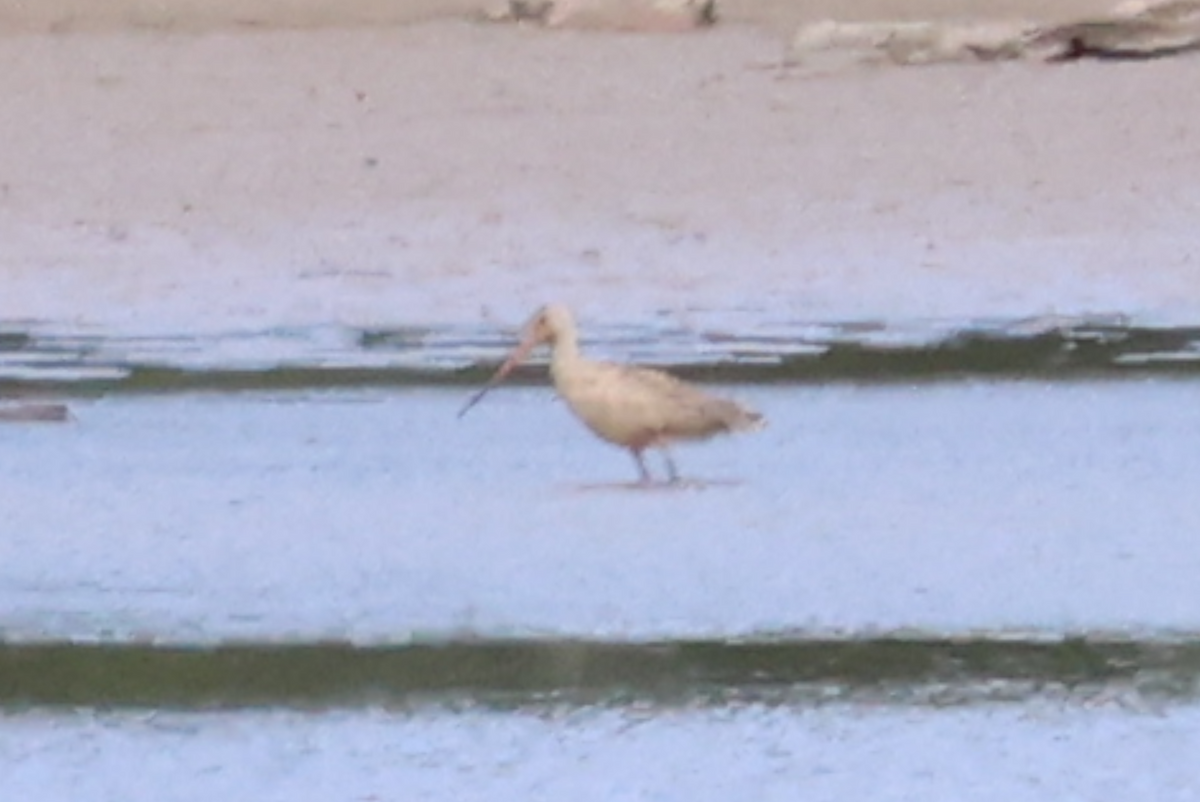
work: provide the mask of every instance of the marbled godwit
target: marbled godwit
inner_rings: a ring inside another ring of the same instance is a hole
[[[458,415],[462,416],[540,344],[548,344],[552,350],[550,372],[555,389],[575,414],[598,437],[631,452],[637,464],[641,483],[652,482],[642,454],[647,448],[657,448],[662,452],[671,483],[680,479],[669,449],[671,443],[682,440],[704,440],[721,433],[756,429],[766,425],[763,416],[732,401],[710,395],[660,371],[586,359],[579,351],[575,322],[568,309],[560,305],[548,305],[539,310],[525,328],[521,341],[487,384],[466,403]]]

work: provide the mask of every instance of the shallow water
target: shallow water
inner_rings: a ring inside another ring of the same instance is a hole
[[[72,423],[0,427],[0,520],[0,763],[7,790],[26,798],[87,800],[191,799],[215,797],[366,799],[776,799],[805,798],[1196,799],[1200,782],[1189,748],[1200,734],[1200,596],[1194,593],[1200,511],[1193,494],[1200,421],[1196,382],[1184,377],[1113,381],[992,381],[737,385],[724,389],[768,414],[768,430],[678,451],[684,486],[637,489],[629,457],[590,438],[544,386],[502,388],[461,421],[454,418],[467,389],[418,387],[74,397]]]
[[[702,637],[908,629],[928,631],[1200,631],[1200,597],[1193,590],[1200,557],[1191,540],[1200,523],[1192,479],[1197,470],[1200,410],[1194,381],[1141,381],[1110,383],[964,383],[929,386],[735,387],[729,391],[765,411],[772,424],[765,432],[681,450],[677,457],[685,476],[711,484],[635,492],[621,486],[636,476],[631,458],[592,439],[544,387],[500,390],[461,422],[453,416],[464,394],[435,390],[119,397],[73,403],[75,424],[2,428],[0,507],[9,535],[0,542],[0,626],[8,638],[147,638],[178,642],[332,637],[374,643],[459,633],[617,638]]]
[[[827,321],[758,318],[749,326],[728,310],[718,313],[693,310],[684,316],[660,312],[653,324],[589,326],[583,343],[590,353],[619,360],[667,367],[679,375],[727,383],[799,383],[945,380],[965,377],[1066,379],[1143,376],[1194,377],[1200,370],[1200,328],[1193,326],[1151,326],[1122,315],[1046,315],[1021,318]],[[78,394],[348,388],[479,384],[517,342],[514,329],[478,325],[383,327],[359,327],[328,324],[163,336],[86,333],[69,326],[12,322],[0,328],[0,391]],[[537,367],[518,373],[518,378],[538,376]]]
[[[0,721],[0,760],[5,766],[5,788],[17,798],[121,802],[223,798],[363,800],[424,799],[732,800],[963,799],[1015,802],[1050,799],[1105,800],[1116,798],[1172,801],[1196,799],[1200,770],[1193,756],[1200,714],[1194,706],[1149,713],[1036,704],[936,711],[845,706],[799,709],[746,706],[712,710],[570,709],[499,713],[480,711],[398,713],[375,711],[310,714],[267,712],[232,714],[120,713],[32,714]]]

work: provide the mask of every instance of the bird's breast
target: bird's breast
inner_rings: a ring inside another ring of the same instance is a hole
[[[610,442],[625,446],[641,443],[662,429],[661,410],[636,384],[623,375],[619,368],[601,363],[590,364],[554,370],[553,375],[556,391],[566,402],[574,414],[598,436]]]

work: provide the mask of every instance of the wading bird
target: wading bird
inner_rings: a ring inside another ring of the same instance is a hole
[[[484,387],[470,398],[458,414],[462,417],[538,346],[546,343],[551,349],[550,374],[557,393],[565,400],[572,411],[597,437],[630,451],[637,464],[641,483],[648,484],[653,480],[642,455],[646,449],[659,449],[663,454],[670,483],[680,479],[668,446],[677,441],[707,439],[717,434],[762,428],[766,424],[762,415],[732,401],[715,397],[661,371],[587,359],[580,353],[574,320],[569,310],[561,305],[547,305],[539,310],[526,326],[519,344]]]

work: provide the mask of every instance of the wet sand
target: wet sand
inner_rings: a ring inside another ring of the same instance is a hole
[[[950,65],[921,69],[869,69],[818,76],[782,67],[790,23],[774,22],[785,3],[731,3],[727,23],[692,35],[652,36],[542,30],[461,21],[459,4],[418,4],[396,25],[349,26],[291,19],[307,6],[236,6],[276,10],[251,27],[199,18],[232,6],[185,4],[177,25],[131,24],[160,4],[105,4],[123,15],[103,22],[95,9],[61,32],[47,32],[47,20],[76,6],[23,6],[33,31],[4,36],[0,170],[0,321],[32,321],[57,330],[176,334],[339,322],[357,325],[515,323],[546,298],[564,299],[598,322],[638,322],[657,312],[746,312],[742,319],[895,320],[1120,312],[1150,321],[1193,322],[1200,318],[1195,147],[1186,132],[1200,127],[1193,91],[1194,62]],[[945,15],[951,6],[933,1],[905,6],[904,15]],[[1028,12],[1033,6],[997,2],[986,13]],[[800,4],[814,18],[830,9]]]

